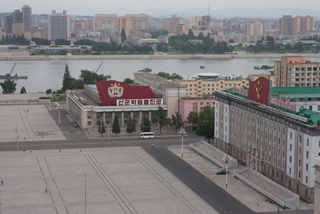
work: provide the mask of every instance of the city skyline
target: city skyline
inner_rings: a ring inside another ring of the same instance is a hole
[[[51,14],[52,10],[59,12],[66,10],[69,15],[83,15],[106,14],[116,14],[119,16],[129,14],[147,14],[153,16],[175,14],[179,16],[193,12],[202,13],[197,15],[208,15],[208,5],[210,9],[209,12],[211,16],[219,16],[218,12],[233,12],[235,9],[240,14],[245,11],[245,13],[248,17],[251,15],[246,12],[252,10],[252,16],[256,16],[257,11],[264,10],[273,10],[278,11],[279,9],[295,11],[304,11],[308,13],[307,11],[315,11],[316,5],[320,5],[317,0],[308,0],[303,2],[296,0],[291,1],[287,0],[275,1],[277,0],[263,1],[255,1],[251,0],[237,1],[227,0],[222,3],[220,2],[208,1],[200,0],[186,4],[180,0],[164,0],[160,2],[154,1],[139,0],[134,2],[126,0],[119,2],[109,2],[107,3],[101,0],[95,1],[95,4],[89,5],[82,0],[78,0],[77,5],[70,1],[61,1],[61,0],[45,2],[34,0],[30,2],[26,2],[18,0],[13,2],[14,3],[7,2],[1,6],[1,13],[6,12],[10,12],[16,9],[20,9],[24,5],[28,4],[32,9],[32,14]],[[301,13],[300,15],[309,15]]]

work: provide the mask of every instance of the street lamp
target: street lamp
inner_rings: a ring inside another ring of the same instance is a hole
[[[226,188],[227,190],[227,185],[228,179],[227,181],[228,176],[227,178],[228,172],[228,162],[232,160],[232,158],[227,154],[222,158],[223,162],[224,160],[226,164]]]
[[[17,121],[16,123],[15,129],[16,135],[16,140],[17,148],[17,152],[19,149],[18,138],[17,134],[18,136],[18,129],[21,127],[17,126]]]
[[[180,135],[181,133],[182,139],[182,148],[181,157],[183,157],[183,135],[188,133],[184,131],[186,130],[183,128],[182,127],[179,133]]]
[[[60,103],[58,107],[59,111],[59,128],[60,126]]]
[[[109,130],[110,124],[107,124],[108,132],[108,148],[109,146]]]

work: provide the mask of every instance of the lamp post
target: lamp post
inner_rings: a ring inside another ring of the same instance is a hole
[[[18,129],[21,127],[17,126],[17,121],[16,123],[15,129],[16,135],[16,141],[17,147],[17,151],[19,151],[18,137]]]
[[[59,110],[59,117],[58,115],[59,119],[59,128],[60,126],[60,103],[58,108]]]
[[[109,146],[109,130],[110,124],[107,124],[108,132],[108,148]]]
[[[182,138],[182,146],[181,157],[183,157],[183,135],[187,133],[187,131],[186,133],[184,128],[181,128],[180,132],[178,133],[181,134]]]
[[[224,160],[226,164],[226,188],[227,190],[227,185],[228,179],[227,181],[228,175],[227,177],[228,173],[228,162],[232,160],[232,158],[227,154],[222,158],[223,162]]]

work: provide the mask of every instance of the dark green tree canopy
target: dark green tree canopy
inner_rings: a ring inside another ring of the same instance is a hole
[[[16,82],[13,80],[7,79],[9,80],[5,80],[2,84],[2,81],[0,84],[2,88],[3,92],[1,93],[6,94],[11,94],[15,92],[16,90]]]
[[[158,123],[158,124],[160,128],[160,134],[161,136],[162,126],[163,128],[166,124],[167,126],[168,121],[165,116],[166,113],[165,113],[164,109],[160,106],[159,106],[157,111],[154,111],[154,114],[152,120],[153,123]]]
[[[134,82],[134,80],[129,78],[125,78],[127,79],[124,79],[123,83],[129,84],[133,84]]]
[[[210,139],[213,139],[214,137],[214,108],[212,108],[209,106],[205,106],[201,111],[199,115],[199,126],[197,127],[196,134],[202,136],[206,139],[208,139],[208,140],[210,144]]]
[[[130,117],[127,124],[126,132],[131,134],[131,136],[133,132],[136,132],[136,124],[135,126],[134,122],[131,117]]]
[[[174,127],[176,131],[177,134],[177,130],[181,127],[184,126],[184,120],[183,122],[182,117],[179,112],[176,112],[175,115],[172,115],[171,120],[171,122]]]
[[[106,76],[105,76],[102,74],[98,74],[94,72],[92,72],[88,70],[81,70],[81,74],[80,77],[83,81],[84,84],[94,84],[96,80],[97,82],[106,80]]]
[[[150,132],[151,130],[151,123],[149,119],[148,118],[144,116],[142,119],[141,124],[141,132]]]
[[[23,86],[20,91],[20,94],[26,94],[26,90],[24,86]]]
[[[104,123],[100,121],[98,121],[99,124],[98,131],[101,135],[102,136],[106,131],[106,129]]]
[[[126,34],[123,28],[121,31],[121,42],[127,41],[126,40]]]
[[[117,133],[118,135],[121,131],[119,121],[117,116],[116,116],[113,123],[112,128],[112,133],[116,134],[115,135],[115,137]]]
[[[68,66],[67,64],[65,67],[65,72],[63,78],[63,82],[62,86],[63,84],[62,90],[65,91],[72,88],[71,87],[72,80]]]

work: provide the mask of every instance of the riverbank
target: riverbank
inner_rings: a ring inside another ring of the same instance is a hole
[[[304,56],[307,58],[320,58],[320,54],[289,54],[291,53],[283,54],[251,54],[244,52],[239,52],[236,54],[198,54],[174,55],[159,54],[151,55],[59,55],[37,56],[33,56],[29,55],[29,52],[25,51],[19,52],[0,52],[0,61],[32,61],[55,60],[104,60],[127,59],[237,59],[260,58],[279,58],[282,56]]]

